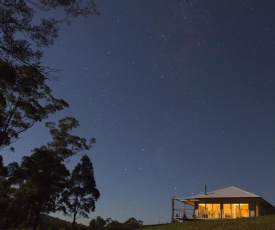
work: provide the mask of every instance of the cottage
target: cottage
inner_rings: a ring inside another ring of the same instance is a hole
[[[223,189],[207,192],[206,187],[205,188],[205,193],[185,198],[177,198],[173,197],[172,204],[172,220],[208,219],[231,219],[247,217],[253,217],[274,214],[275,207],[269,203],[265,200],[259,196],[232,186]],[[174,208],[175,202],[179,202],[183,203],[183,209],[178,209]]]

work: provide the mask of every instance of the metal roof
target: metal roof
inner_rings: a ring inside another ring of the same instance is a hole
[[[232,186],[223,189],[206,192],[206,194],[200,194],[193,196],[181,199],[177,198],[177,200],[190,200],[194,199],[211,198],[260,198],[260,196],[254,194],[240,189]]]

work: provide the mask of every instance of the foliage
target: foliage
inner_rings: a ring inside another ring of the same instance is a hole
[[[18,1],[10,0],[0,1],[0,55],[1,59],[14,64],[20,63],[26,65],[30,65],[35,67],[39,67],[41,58],[43,54],[40,47],[53,45],[54,41],[58,36],[58,24],[66,19],[68,22],[72,17],[94,15],[100,15],[93,0],[58,0],[54,1],[50,0],[22,0]],[[50,16],[46,17],[52,10],[58,10],[59,15],[63,15],[63,18],[58,19]],[[40,16],[44,14],[44,18]]]
[[[30,128],[36,122],[41,121],[57,111],[69,106],[63,99],[57,99],[52,96],[50,88],[45,83],[46,77],[39,72],[37,68],[26,66],[21,66],[13,67],[7,63],[0,61],[0,149],[11,144],[18,139],[20,134]]]
[[[111,221],[106,227],[106,229],[123,229],[123,224],[115,220]]]
[[[31,226],[34,230],[38,224],[40,214],[60,211],[72,213],[74,217],[73,224],[74,226],[77,215],[87,217],[87,214],[95,209],[95,202],[99,197],[99,191],[97,190],[93,172],[93,167],[92,163],[87,155],[83,156],[80,162],[71,173],[71,175],[64,164],[65,159],[91,147],[91,143],[87,144],[85,139],[72,134],[73,129],[78,127],[78,122],[75,118],[67,117],[59,121],[58,128],[55,128],[55,123],[49,123],[53,140],[46,145],[39,148],[34,149],[32,155],[23,157],[21,164],[14,162],[5,167],[2,160],[2,156],[0,156],[0,195],[1,213],[0,227],[18,227],[23,224],[25,226]],[[13,222],[10,214],[15,212],[17,213]]]
[[[35,229],[39,220],[40,213],[48,213],[57,211],[59,208],[58,200],[61,193],[66,185],[66,178],[68,177],[69,173],[64,164],[62,164],[61,159],[52,151],[44,149],[36,149],[32,155],[28,157],[24,157],[21,164],[17,169],[13,171],[13,179],[15,183],[18,183],[18,188],[14,194],[15,198],[15,203],[27,212],[26,226],[31,226]]]
[[[143,225],[143,222],[140,220],[136,220],[136,219],[132,217],[133,218],[130,218],[125,222],[122,224],[128,228],[126,229],[134,229],[138,228]]]
[[[3,229],[7,227],[6,224],[10,219],[10,216],[8,215],[9,203],[10,200],[9,185],[7,178],[8,174],[8,170],[7,167],[5,167],[3,163],[3,159],[1,155],[0,156],[0,208],[0,217],[1,215],[0,222],[0,229]]]
[[[50,115],[69,106],[64,100],[55,98],[52,94],[50,87],[46,84],[46,80],[53,79],[48,68],[41,65],[43,47],[53,46],[55,40],[58,36],[58,24],[65,21],[70,22],[71,17],[94,15],[100,15],[93,0],[17,0],[5,0],[0,2],[0,150],[19,139],[22,134],[36,123],[46,119]],[[80,126],[75,118],[65,118],[60,121],[57,129],[54,123],[48,123],[53,139],[48,145],[35,149],[32,155],[23,158],[21,164],[14,162],[5,167],[0,154],[0,228],[4,229],[12,227],[18,228],[24,221],[26,226],[32,226],[35,230],[41,213],[54,212],[65,207],[61,203],[61,194],[69,186],[68,181],[69,172],[63,163],[65,159],[84,150],[89,150],[95,141],[94,137],[88,144],[85,139],[71,134],[72,129]],[[59,18],[48,16],[56,9],[58,12]]]
[[[71,117],[67,117],[60,120],[59,121],[57,126],[57,128],[55,123],[53,122],[48,122],[46,123],[46,127],[48,127],[53,140],[47,144],[47,148],[51,149],[56,152],[57,152],[58,156],[62,158],[63,160],[84,150],[89,150],[96,141],[93,137],[88,144],[85,138],[80,138],[79,136],[73,135],[71,133],[73,129],[79,127],[79,123],[78,122],[75,118]]]
[[[49,87],[45,81],[52,78],[49,68],[41,66],[41,60],[43,55],[42,48],[52,46],[55,40],[58,36],[59,29],[58,27],[60,23],[65,21],[69,22],[71,18],[80,16],[99,15],[96,5],[93,0],[58,0],[54,1],[50,0],[21,0],[19,1],[11,0],[0,1],[0,149],[9,145],[18,139],[20,134],[32,127],[34,123],[44,120],[51,114],[61,110],[69,105],[63,100],[54,98]],[[51,12],[57,10],[58,14],[61,18],[51,17]]]
[[[98,199],[100,195],[99,191],[96,187],[96,183],[94,178],[93,167],[92,163],[88,156],[84,155],[81,159],[81,163],[77,164],[77,165],[73,170],[70,176],[68,188],[63,192],[64,200],[65,205],[66,203],[67,211],[73,216],[72,227],[74,229],[76,220],[78,215],[88,219],[88,215],[92,210],[92,213],[95,209],[95,203]]]
[[[116,220],[112,220],[111,218],[108,218],[105,220],[102,218],[98,216],[96,219],[93,219],[91,220],[89,225],[90,229],[116,229],[125,230],[136,229],[140,228],[143,224],[143,222],[134,218],[133,217],[128,219],[126,222],[122,223]]]
[[[99,216],[98,215],[96,219],[92,219],[89,224],[90,229],[104,229],[104,228],[107,223],[107,221],[106,221],[101,217]]]

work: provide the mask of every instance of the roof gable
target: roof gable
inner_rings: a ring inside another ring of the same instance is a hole
[[[199,194],[191,197],[187,197],[190,199],[193,198],[197,199],[202,198],[259,198],[259,196],[254,194],[240,189],[232,186],[222,189],[208,192],[205,194]]]

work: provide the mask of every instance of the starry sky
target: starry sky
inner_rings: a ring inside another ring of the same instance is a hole
[[[62,24],[60,34],[54,46],[46,50],[42,63],[61,71],[56,74],[60,80],[49,82],[55,96],[64,99],[70,104],[70,108],[51,116],[49,120],[57,120],[66,116],[74,116],[79,120],[80,126],[75,133],[86,138],[95,137],[97,142],[89,154],[93,162],[97,186],[101,193],[95,212],[90,215],[91,219],[99,216],[124,222],[131,217],[142,220],[147,224],[165,223],[171,221],[171,196],[184,197],[203,192],[206,184],[209,191],[234,186],[261,196],[274,205],[275,201],[275,47],[275,1],[271,0],[117,0],[113,1],[96,1],[102,16],[74,19],[70,25]],[[49,135],[43,124],[37,124],[15,143],[16,153],[6,152],[4,158],[7,163],[15,160],[20,161],[22,156],[30,154],[31,149],[42,145],[49,141]],[[79,162],[80,157],[74,157],[68,164],[72,167]],[[89,220],[80,218],[79,222],[88,224]]]

